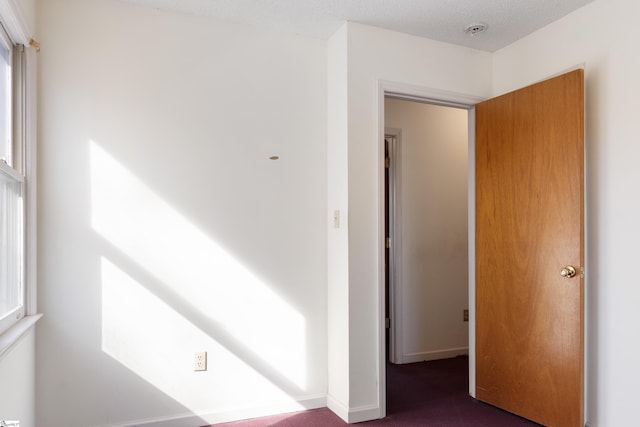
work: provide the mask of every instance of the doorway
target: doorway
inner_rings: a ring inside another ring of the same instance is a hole
[[[387,97],[385,103],[385,262],[386,361],[397,364],[442,359],[468,354],[468,174],[468,111],[463,109],[424,102]]]
[[[386,218],[386,210],[383,202],[385,195],[384,168],[385,158],[384,153],[385,137],[385,99],[390,98],[437,106],[454,107],[463,111],[467,118],[467,129],[475,129],[475,116],[474,105],[483,100],[479,97],[418,87],[394,82],[379,81],[378,116],[380,165],[380,218]],[[474,239],[475,227],[473,209],[475,198],[474,162],[468,160],[474,158],[475,136],[474,132],[467,132],[467,202],[468,240],[467,262],[465,266],[468,270],[466,295],[467,293],[468,323],[464,326],[468,333],[469,394],[475,398],[475,261]],[[380,325],[379,332],[379,378],[378,399],[380,410],[380,416],[385,417],[387,412],[386,403],[386,367],[388,356],[387,334],[392,342],[396,340],[395,349],[403,348],[396,342],[403,335],[396,329],[403,326],[402,318],[387,324],[387,309],[391,318],[395,317],[393,311],[402,312],[402,308],[395,307],[396,303],[386,304],[393,300],[393,290],[387,299],[386,293],[385,268],[380,269],[379,306]],[[381,221],[380,236],[384,237],[380,249],[380,266],[385,265],[386,247],[386,233],[384,221]],[[390,244],[392,252],[398,248],[402,240],[402,233],[396,233]],[[397,280],[403,274],[399,268],[396,272],[390,271],[391,281]],[[462,322],[464,312],[460,311],[457,317]],[[402,147],[402,135],[400,131],[400,141],[397,146]],[[418,350],[414,356],[425,357]],[[454,356],[460,350],[455,347]],[[399,182],[399,187],[404,183]],[[393,158],[390,162],[394,164]]]

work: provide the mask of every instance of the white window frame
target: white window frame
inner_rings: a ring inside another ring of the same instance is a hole
[[[8,129],[7,133],[11,135],[13,133],[14,123],[13,125],[14,114],[13,95],[15,91],[14,86],[13,72],[14,54],[14,44],[6,31],[0,21],[0,44],[4,49],[8,50],[8,61],[11,68],[11,72],[5,84],[6,84],[5,90],[7,90],[9,96],[1,101],[7,104],[3,106],[10,112],[6,118]],[[0,154],[0,156],[4,155],[2,159],[10,165],[13,165],[13,159],[12,152],[15,151],[15,147],[6,147],[7,142],[12,145],[15,138],[13,134],[10,141],[4,141],[0,141],[2,145],[3,150]],[[3,133],[2,138],[7,137]],[[4,150],[9,149],[8,153]]]
[[[0,2],[0,21],[14,47],[21,50],[20,60],[16,62],[15,55],[12,66],[14,78],[13,129],[14,146],[13,150],[12,167],[2,165],[3,170],[16,175],[22,182],[23,218],[23,310],[22,317],[18,319],[7,329],[0,332],[0,359],[30,330],[41,317],[37,310],[36,285],[37,281],[36,212],[36,90],[36,49],[30,46],[38,46],[33,41],[30,30],[23,15],[20,2],[11,0]]]
[[[2,250],[0,264],[3,268],[0,286],[6,286],[9,291],[7,293],[17,297],[17,306],[10,307],[10,311],[0,313],[0,333],[4,332],[24,317],[25,310],[24,263],[24,245],[25,241],[24,222],[24,198],[25,180],[19,160],[23,147],[23,141],[19,133],[13,131],[18,129],[21,115],[19,110],[23,104],[19,98],[23,95],[19,89],[23,76],[17,63],[21,62],[22,49],[14,44],[0,21],[0,47],[8,51],[7,62],[9,71],[3,80],[5,98],[0,100],[4,105],[1,111],[4,115],[6,108],[6,132],[2,133],[3,156],[0,160],[0,173],[4,182],[13,187],[17,191],[9,191],[9,195],[14,193],[16,197],[10,197],[1,205],[3,222],[0,226],[9,228],[3,234],[9,243],[9,247]]]

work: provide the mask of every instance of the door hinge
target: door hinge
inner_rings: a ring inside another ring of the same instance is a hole
[[[386,239],[386,248],[389,249],[391,248],[391,239],[392,238],[388,237]]]
[[[389,329],[390,327],[390,318],[386,317],[388,318],[385,318],[385,328]]]
[[[389,169],[390,167],[390,157],[385,157],[385,168]]]

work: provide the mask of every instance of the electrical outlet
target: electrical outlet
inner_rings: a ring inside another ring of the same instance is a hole
[[[194,371],[206,371],[207,369],[207,352],[197,352],[195,353],[194,364]]]
[[[464,322],[468,322],[469,320],[469,311],[468,309],[464,309],[463,312],[463,320]]]

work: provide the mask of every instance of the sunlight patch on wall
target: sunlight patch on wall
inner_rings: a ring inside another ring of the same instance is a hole
[[[120,283],[122,293],[126,287],[135,288],[134,284],[142,285],[151,292],[145,300],[150,300],[150,296],[160,297],[183,316],[183,321],[173,323],[160,320],[158,324],[151,324],[139,332],[141,342],[154,329],[160,334],[177,328],[183,331],[199,328],[244,361],[259,360],[289,383],[293,384],[302,392],[306,386],[306,326],[304,317],[272,291],[269,286],[253,274],[234,257],[214,242],[156,194],[96,143],[90,143],[91,161],[92,228],[126,257],[127,261],[142,269],[152,280],[127,281],[110,279],[109,283]],[[132,334],[131,328],[136,318],[148,316],[150,308],[142,305],[129,314],[119,310],[115,300],[113,306],[105,306],[105,328],[121,327],[123,334]],[[146,354],[130,355],[121,344],[117,349],[109,347],[118,342],[114,330],[108,330],[112,338],[104,342],[106,351],[119,356],[128,355],[126,361],[140,369],[152,355]],[[196,343],[181,351],[209,351]],[[191,369],[192,365],[188,363],[170,369]],[[165,346],[186,345],[181,342],[164,342]],[[117,277],[110,273],[102,279]],[[137,357],[139,363],[132,363],[133,358]],[[106,272],[114,270],[112,263]],[[200,321],[196,326],[190,324],[196,320]],[[127,319],[123,324],[118,318]],[[154,317],[162,319],[158,312]],[[118,263],[121,269],[128,270]]]
[[[234,406],[239,401],[261,405],[286,401],[292,402],[292,398],[205,333],[151,292],[103,256],[101,260],[102,301],[102,347],[105,352],[167,395],[194,412],[206,411],[213,406],[220,407]],[[208,372],[193,372],[193,349],[207,349],[209,356]]]

